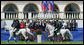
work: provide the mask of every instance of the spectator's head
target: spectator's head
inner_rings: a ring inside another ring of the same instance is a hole
[[[57,20],[56,20],[57,22],[59,21]]]
[[[54,18],[53,21],[55,21]]]
[[[48,22],[47,20],[46,24],[50,24],[49,20]]]
[[[17,18],[16,16],[15,20],[19,19]]]
[[[47,22],[49,22],[49,19],[47,19]]]
[[[70,23],[70,20],[69,21]]]
[[[36,19],[37,23],[39,20],[40,19]]]
[[[21,23],[23,23],[24,22],[22,18]]]
[[[76,19],[73,19],[74,22],[76,22]]]
[[[37,20],[33,19],[32,22],[33,22]]]
[[[29,23],[29,19],[27,19],[26,22]]]

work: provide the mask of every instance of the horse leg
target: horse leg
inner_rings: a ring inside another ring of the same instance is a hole
[[[65,33],[61,33],[63,40],[65,39],[64,34]]]
[[[17,42],[15,37],[14,36],[14,41]]]
[[[49,37],[53,36],[54,30],[48,32],[50,32],[50,35],[47,37]]]
[[[19,31],[15,33],[17,34],[15,35],[19,35],[21,32],[21,31]]]
[[[13,32],[11,30],[10,32],[10,36],[8,41],[8,43],[13,35]]]
[[[73,37],[70,31],[68,29],[67,31],[70,35],[73,40]]]
[[[26,42],[27,42],[28,37],[26,37],[25,33],[27,32],[22,32],[22,34],[25,38]]]
[[[35,35],[29,31],[31,30],[27,28],[26,28],[28,33],[32,35],[33,36]]]

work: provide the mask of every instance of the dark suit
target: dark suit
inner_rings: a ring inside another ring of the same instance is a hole
[[[70,26],[71,24],[71,31],[76,31],[77,26],[78,26],[77,22],[71,22]]]
[[[40,29],[40,24],[41,23],[37,22],[35,24],[36,29]]]
[[[45,22],[41,22],[40,28],[44,30],[42,31],[45,31],[46,25],[46,23]]]
[[[16,37],[15,32],[19,31],[20,27],[20,25],[19,20],[13,20],[13,22],[11,26],[17,29],[14,33],[14,37],[15,35]]]
[[[56,21],[52,21],[51,24],[52,25],[55,27],[56,25]]]
[[[71,29],[71,25],[70,24],[72,23],[68,22],[66,28],[64,29],[68,29],[71,30],[70,27]]]
[[[13,22],[11,26],[17,29],[21,28],[20,27],[20,25],[19,20],[13,20]]]
[[[36,29],[35,25],[36,23],[37,22],[32,22],[29,24],[29,28],[32,29]]]

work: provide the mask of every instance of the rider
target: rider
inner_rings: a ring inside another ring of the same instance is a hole
[[[25,23],[26,28],[28,28],[29,24],[29,19],[27,19]]]
[[[43,30],[44,32],[46,27],[46,22],[43,18],[42,24],[41,22],[41,27]]]
[[[54,35],[58,36],[57,35],[58,31],[59,32],[63,25],[62,24],[60,21],[56,20],[55,27]]]
[[[20,24],[20,29],[26,28],[25,27],[25,25],[23,19]],[[23,39],[23,36],[21,36],[21,39]]]
[[[15,32],[19,31],[20,27],[20,24],[18,18],[17,20],[17,16],[13,21],[12,25],[11,26],[15,28],[13,29],[17,28],[16,29],[14,32],[14,36],[15,36]]]
[[[69,31],[71,27],[70,24],[70,20],[66,22],[67,24],[66,29],[69,29]]]
[[[52,20],[51,25],[53,25],[55,28],[56,22],[53,18],[53,22]]]
[[[20,28],[22,29],[26,27],[25,26],[23,19],[20,24]]]
[[[70,26],[71,24],[71,29],[72,31],[76,31],[77,26],[78,28],[78,22],[77,24],[76,19],[72,19],[71,22]]]

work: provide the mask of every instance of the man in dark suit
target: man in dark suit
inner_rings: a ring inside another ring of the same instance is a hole
[[[54,30],[54,35],[58,36],[57,35],[58,30],[59,31],[59,22],[60,21],[56,20],[55,27],[55,29],[57,29],[55,32]]]
[[[76,29],[78,26],[78,25],[75,19],[72,20],[70,26],[71,24],[71,29],[72,31],[76,31]]]
[[[36,25],[36,20],[34,18],[30,24],[29,25],[30,30],[31,29],[35,29],[36,31],[35,23]]]
[[[56,24],[56,22],[53,18],[53,22],[52,20],[51,25],[53,25],[55,28]]]
[[[70,21],[70,20],[66,22],[67,24],[66,30],[67,29],[72,30],[70,29],[71,27],[70,23],[71,25]]]
[[[51,24],[50,20],[48,18],[46,22],[50,23]]]
[[[37,19],[35,24],[36,30],[39,29],[40,29],[40,24],[39,19]]]
[[[14,30],[16,27],[16,31],[15,30],[14,35],[15,37],[15,32],[20,31],[19,30],[20,28],[20,24],[18,19],[16,17],[13,21],[12,25],[10,26],[14,27]]]
[[[44,19],[43,20],[41,23],[41,27],[43,30],[44,31],[45,31],[46,25],[46,23]]]

